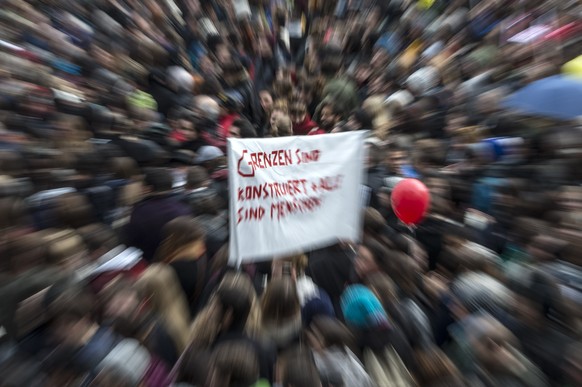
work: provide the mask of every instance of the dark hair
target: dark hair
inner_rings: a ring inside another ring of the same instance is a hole
[[[342,349],[344,346],[353,347],[354,343],[354,339],[353,335],[349,329],[337,319],[327,316],[320,315],[314,318],[310,326],[312,328],[316,329],[321,334],[325,347],[331,347],[335,346]]]
[[[281,355],[282,369],[282,383],[284,387],[317,387],[321,386],[321,380],[316,366],[310,353],[305,350],[294,348]]]
[[[176,382],[189,383],[195,385],[203,385],[207,382],[210,365],[210,352],[193,347],[189,347],[184,354],[183,360],[180,365]]]
[[[357,122],[361,125],[361,129],[372,129],[373,127],[373,121],[372,117],[365,109],[361,108],[353,112],[352,114]]]
[[[55,214],[60,224],[61,225],[71,227],[76,229],[87,225],[93,222],[95,219],[92,206],[87,197],[78,193],[68,193],[58,197],[54,200],[55,210]]]
[[[242,118],[235,120],[232,125],[239,128],[240,132],[241,138],[253,138],[257,137],[257,134],[251,122],[246,119]]]
[[[381,162],[384,155],[384,153],[381,147],[375,144],[371,143],[367,144],[369,148],[368,149],[370,161],[375,165],[376,165]]]
[[[391,251],[385,247],[380,243],[374,239],[369,238],[365,238],[361,246],[367,249],[372,255],[374,260],[377,264],[380,269],[386,273],[390,273],[390,270],[388,270],[388,262],[390,259],[389,255]]]
[[[172,257],[184,247],[194,242],[201,241],[205,239],[205,233],[204,229],[199,222],[192,218],[187,216],[181,216],[167,223],[162,229],[163,241],[156,252],[155,257],[156,261],[164,261],[168,262]]]
[[[191,120],[192,118],[192,113],[187,110],[187,109],[179,107],[180,108],[175,108],[171,110],[168,114],[167,119],[170,120],[181,120],[179,119]]]
[[[187,185],[186,185],[188,189],[194,189],[201,188],[202,184],[209,181],[209,177],[208,173],[204,167],[198,166],[193,166],[188,169],[187,176]]]
[[[238,60],[232,60],[229,62],[225,63],[222,65],[222,69],[224,73],[234,74],[238,74],[242,72],[244,68],[243,64]]]
[[[111,250],[119,245],[119,240],[113,229],[104,224],[94,223],[80,228],[79,227],[78,231],[90,253],[103,249],[104,253]]]
[[[173,178],[171,173],[169,169],[165,168],[149,168],[145,170],[145,185],[150,187],[154,192],[163,192],[170,191],[173,186]]]
[[[210,364],[215,374],[218,374],[221,379],[218,383],[221,387],[238,386],[249,386],[258,381],[260,368],[257,350],[248,342],[240,340],[238,341],[230,341],[219,344],[213,352],[211,358]]]
[[[65,278],[58,281],[49,288],[44,297],[43,304],[47,309],[49,315],[56,320],[63,321],[71,321],[79,320],[83,318],[91,316],[92,308],[95,301],[88,291],[79,283],[75,282],[69,278]]]
[[[339,104],[334,103],[330,98],[327,98],[322,101],[320,108],[320,112],[321,111],[326,107],[330,108],[331,109],[333,114],[338,116],[343,117],[343,113],[340,109],[338,105]]]
[[[220,83],[219,79],[213,76],[210,76],[205,78],[200,87],[199,91],[199,95],[204,95],[215,96],[220,94],[223,92],[223,88]]]
[[[272,280],[268,285],[263,296],[261,304],[263,322],[273,323],[277,324],[282,322],[286,319],[291,318],[300,312],[300,305],[295,285],[291,278],[287,277],[280,277]]]
[[[133,158],[127,157],[115,157],[111,159],[111,169],[115,177],[119,179],[131,179],[139,174],[139,169],[137,164]]]

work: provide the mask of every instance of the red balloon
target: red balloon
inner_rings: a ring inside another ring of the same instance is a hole
[[[403,180],[396,185],[391,194],[391,202],[393,210],[399,219],[405,224],[410,225],[419,223],[424,217],[430,205],[430,194],[428,189],[420,180],[410,178]]]

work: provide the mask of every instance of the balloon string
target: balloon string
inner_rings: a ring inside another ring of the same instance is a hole
[[[416,226],[412,224],[410,225],[406,225],[409,231],[411,236],[416,239]]]

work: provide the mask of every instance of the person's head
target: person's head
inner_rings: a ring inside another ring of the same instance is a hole
[[[236,138],[253,138],[257,137],[256,131],[251,123],[247,119],[241,118],[234,121],[230,129],[230,136]]]
[[[166,168],[150,168],[145,171],[145,188],[147,193],[154,194],[159,194],[168,192],[172,190],[173,184],[173,177],[170,170]]]
[[[50,264],[58,265],[62,269],[67,272],[72,272],[81,268],[87,263],[88,257],[85,245],[82,238],[77,233],[70,229],[58,230],[53,229],[43,230],[40,234],[47,246],[47,259]]]
[[[104,254],[112,250],[119,245],[119,240],[116,233],[113,228],[100,223],[92,223],[77,230],[87,248],[90,260],[93,261],[99,258]]]
[[[281,137],[286,136],[291,136],[293,133],[292,122],[288,115],[279,115],[275,121],[274,127],[272,128],[273,132],[277,133],[277,136]]]
[[[385,273],[381,272],[373,273],[366,277],[365,282],[366,286],[370,288],[379,299],[386,310],[389,310],[392,306],[398,302],[397,288],[393,280]]]
[[[297,317],[300,312],[300,307],[295,284],[290,275],[283,275],[280,277],[274,278],[268,285],[262,298],[261,304],[263,323],[271,325],[281,325]]]
[[[266,115],[269,115],[272,111],[274,106],[273,103],[273,98],[271,92],[268,90],[261,90],[259,93],[259,100],[262,108]]]
[[[285,111],[281,109],[276,108],[271,112],[269,124],[270,122],[270,127],[271,135],[276,136],[278,135],[277,130],[276,123],[279,118],[279,117],[284,116],[286,115]]]
[[[274,82],[273,86],[273,90],[275,94],[278,99],[283,99],[290,100],[293,96],[293,91],[294,89],[292,81],[289,79],[279,79]]]
[[[192,114],[186,111],[182,110],[178,110],[170,114],[168,118],[168,122],[171,128],[182,135],[188,140],[192,140],[196,139],[197,135],[194,125]]]
[[[222,69],[222,76],[227,86],[231,87],[235,87],[240,83],[244,76],[244,71],[245,73],[244,67],[240,61],[236,60],[232,60],[227,62],[223,62]]]
[[[74,347],[85,344],[86,336],[94,324],[91,314],[92,312],[93,299],[86,290],[77,284],[73,284],[68,280],[61,280],[51,286],[45,295],[44,301],[47,311],[52,318],[51,325],[51,330],[52,336],[58,343]]]
[[[347,123],[348,127],[352,130],[373,130],[373,122],[372,117],[366,110],[362,109],[358,109],[351,114],[349,118]]]
[[[194,166],[189,168],[187,172],[187,176],[186,189],[191,190],[202,188],[206,188],[210,186],[211,181],[209,176],[207,170],[200,166]]]
[[[510,288],[514,291],[515,307],[515,314],[524,324],[536,326],[547,324],[551,311],[557,307],[561,300],[561,295],[560,291],[552,277],[540,271],[527,272],[520,278],[511,279]]]
[[[318,371],[310,352],[297,348],[293,348],[283,353],[278,359],[276,364],[275,381],[286,387],[321,387],[322,385]]]
[[[139,171],[138,166],[134,159],[127,157],[115,157],[111,159],[111,170],[116,178],[119,179],[129,180],[139,175]]]
[[[1,270],[13,275],[25,272],[46,262],[47,247],[43,240],[39,237],[38,232],[10,238],[2,249],[2,254],[3,258],[0,264],[2,268]]]
[[[291,106],[290,111],[290,117],[292,120],[293,124],[301,124],[305,119],[307,112],[307,107],[304,101],[299,100],[294,102]]]
[[[19,198],[15,197],[7,197],[3,198],[0,198],[0,230],[4,230],[9,228],[21,226],[25,225],[26,214],[27,208],[23,200]]]
[[[248,276],[242,273],[229,272],[225,275],[215,291],[206,307],[199,313],[192,324],[191,334],[192,344],[200,348],[208,348],[214,341],[219,333],[232,331],[244,331],[251,336],[257,335],[260,331],[260,309],[257,304],[257,297],[254,286]]]
[[[206,252],[205,239],[205,233],[204,229],[194,218],[183,216],[175,219],[167,223],[162,230],[162,234],[164,238],[156,253],[156,260],[162,262],[171,262],[178,259],[198,259]]]
[[[371,142],[366,142],[367,157],[365,160],[365,165],[368,169],[376,167],[380,164],[383,158],[383,151],[381,147],[375,143]]]
[[[381,303],[372,291],[363,285],[350,285],[343,293],[341,297],[341,308],[347,325],[354,329],[361,330],[372,330],[378,328],[386,328],[389,324],[388,317]]]
[[[386,163],[389,170],[392,174],[397,175],[402,175],[402,168],[408,161],[408,150],[401,148],[398,147],[391,149],[387,152]]]
[[[103,320],[113,324],[115,328],[121,330],[121,333],[131,335],[133,330],[130,326],[132,320],[138,317],[140,308],[143,304],[142,296],[138,290],[126,279],[119,277],[113,280],[100,291],[99,296],[102,306],[102,316]]]
[[[327,316],[316,316],[312,321],[308,328],[307,334],[307,338],[312,348],[317,351],[318,350],[335,347],[342,350],[346,347],[351,348],[354,344],[354,337],[348,328],[338,320],[335,318]]]
[[[271,46],[266,38],[266,37],[263,36],[258,39],[258,52],[261,56],[263,58],[268,59],[272,58],[273,54],[273,51]]]
[[[320,113],[319,124],[321,128],[327,131],[331,131],[341,119],[341,113],[337,109],[336,105],[329,101],[325,101],[322,105]]]
[[[497,320],[488,314],[482,314],[469,317],[463,321],[462,326],[464,335],[474,360],[487,372],[495,374],[505,373],[513,367],[520,365],[520,361],[516,354],[517,352],[514,347],[518,345],[518,341],[508,329]]]
[[[223,163],[224,159],[225,159],[224,154],[219,148],[212,146],[203,146],[198,149],[197,155],[194,160],[194,163],[202,166],[208,170],[211,171],[218,166]]]
[[[232,54],[229,45],[224,42],[220,42],[216,45],[215,50],[216,63],[227,63],[232,61]]]
[[[566,352],[565,360],[563,368],[565,373],[566,379],[572,385],[582,385],[582,342],[578,341],[570,344]]]
[[[459,371],[452,361],[448,358],[444,352],[437,348],[429,348],[417,352],[416,356],[419,367],[417,374],[416,373],[418,383],[423,386],[427,386],[432,385],[440,381],[446,380],[453,386],[462,385],[462,377]]]
[[[211,355],[210,351],[197,348],[190,346],[185,352],[176,377],[177,386],[180,386],[184,384],[184,386],[205,386],[210,377],[212,369],[211,368]]]
[[[310,78],[306,78],[300,85],[300,91],[299,89],[300,98],[308,104],[309,104],[314,101],[313,100],[315,96],[316,92],[317,83],[315,79]]]
[[[215,125],[218,119],[220,111],[220,106],[217,100],[209,96],[205,95],[199,95],[194,98],[194,104],[193,109],[195,120],[196,130],[203,130],[209,128],[207,127]]]
[[[74,229],[87,225],[94,221],[93,209],[87,197],[78,193],[69,193],[60,196],[54,200],[55,210],[55,214],[59,224],[67,227],[76,228]]]
[[[372,239],[367,239],[359,246],[357,255],[354,264],[357,275],[362,279],[366,278],[369,275],[383,270],[384,262],[388,260],[391,252],[380,243]]]
[[[219,344],[212,353],[210,363],[210,373],[208,383],[209,387],[229,387],[252,386],[258,381],[260,369],[258,355],[256,349],[249,342],[242,341],[232,341]]]

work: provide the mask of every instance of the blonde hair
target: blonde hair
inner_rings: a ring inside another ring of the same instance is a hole
[[[291,136],[293,133],[292,122],[289,116],[287,115],[282,115],[278,117],[277,118],[275,124],[277,128],[277,135],[280,136]]]
[[[362,107],[372,118],[374,135],[381,140],[385,140],[388,136],[391,125],[391,118],[387,107],[384,103],[384,97],[379,95],[374,95],[364,101]]]
[[[161,318],[170,335],[173,339],[179,352],[182,352],[187,346],[189,334],[189,310],[187,301],[179,284],[178,278],[172,268],[163,264],[152,264],[142,275],[135,284],[136,289],[150,299],[152,308]]]

